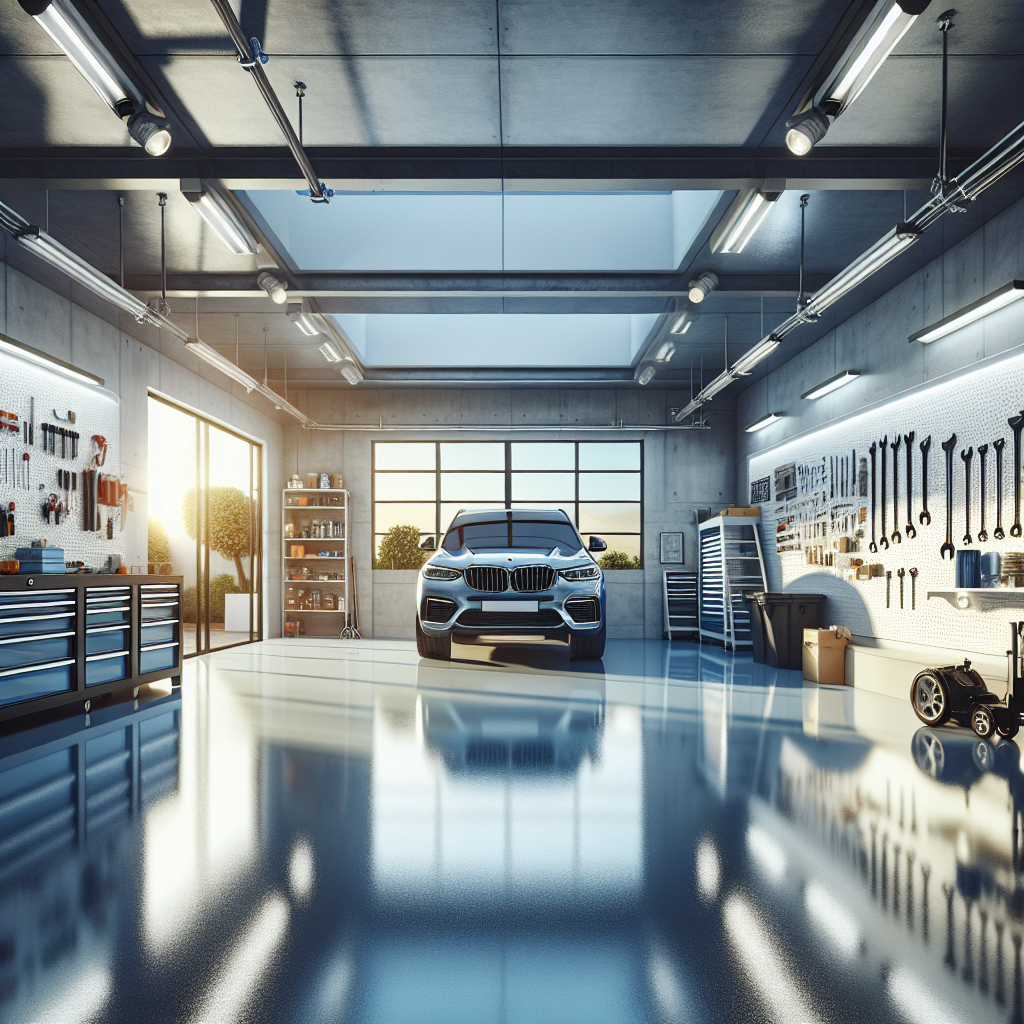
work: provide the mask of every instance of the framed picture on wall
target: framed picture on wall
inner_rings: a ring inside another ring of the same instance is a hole
[[[685,562],[684,551],[684,533],[660,533],[660,563],[665,564],[680,564]]]

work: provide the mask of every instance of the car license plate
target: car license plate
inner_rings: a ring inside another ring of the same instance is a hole
[[[521,600],[517,601],[511,600],[497,600],[493,601],[483,600],[481,604],[481,610],[485,612],[534,613],[539,610],[539,601]]]

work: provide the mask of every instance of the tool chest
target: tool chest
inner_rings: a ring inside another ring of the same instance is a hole
[[[23,574],[0,577],[0,721],[64,704],[88,700],[115,689],[180,675],[180,577]]]

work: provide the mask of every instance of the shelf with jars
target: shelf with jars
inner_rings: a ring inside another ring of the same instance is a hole
[[[337,637],[347,623],[349,615],[348,561],[347,540],[349,528],[349,492],[341,488],[308,488],[288,487],[283,491],[282,512],[282,634],[286,637]]]

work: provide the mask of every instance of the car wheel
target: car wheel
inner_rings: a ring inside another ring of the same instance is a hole
[[[1012,739],[1019,733],[1020,725],[1018,721],[1013,721],[1003,724],[997,725],[997,731],[1001,737],[1008,739]]]
[[[442,660],[451,660],[451,636],[437,637],[428,635],[423,631],[417,617],[415,627],[417,651],[421,657]]]
[[[570,634],[569,651],[570,660],[581,660],[600,659],[604,655],[606,643],[606,629],[603,624],[598,633],[590,635]]]
[[[985,705],[977,705],[972,709],[971,716],[971,725],[973,730],[979,738],[985,739],[991,736],[995,729],[995,721],[994,716],[990,708]]]
[[[926,671],[919,674],[912,683],[911,702],[915,712],[920,720],[930,726],[936,727],[944,723],[950,716],[949,696],[946,686],[938,676]]]

